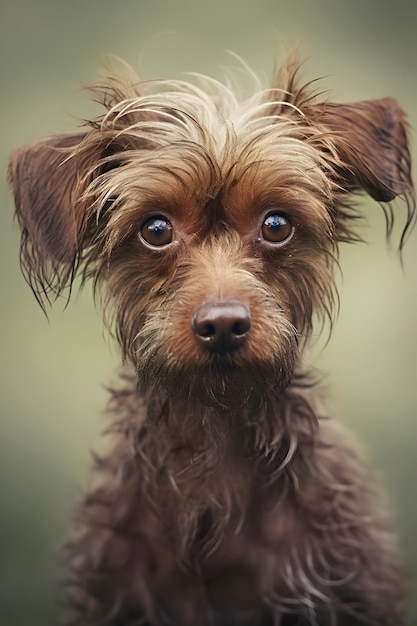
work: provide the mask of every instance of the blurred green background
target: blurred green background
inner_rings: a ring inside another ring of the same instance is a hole
[[[97,78],[100,63],[110,52],[137,66],[140,57],[143,78],[182,78],[185,71],[204,72],[221,79],[229,67],[238,64],[225,50],[240,54],[256,72],[268,79],[275,59],[282,58],[284,49],[300,42],[306,62],[304,77],[326,76],[322,83],[339,101],[394,95],[408,112],[412,126],[417,127],[417,4],[413,1],[332,0],[211,0],[206,2],[165,0],[3,0],[0,5],[0,76],[2,197],[0,263],[2,328],[0,478],[0,623],[9,626],[43,626],[57,622],[57,581],[62,574],[58,564],[58,548],[67,531],[73,503],[88,479],[89,452],[103,426],[101,412],[106,400],[104,385],[112,382],[119,358],[117,348],[106,340],[88,288],[75,296],[67,309],[59,302],[47,321],[20,275],[18,259],[19,239],[5,177],[8,153],[15,147],[45,135],[73,129],[78,120],[98,112],[79,86]],[[402,548],[411,578],[409,589],[409,625],[417,626],[417,531],[417,423],[415,419],[417,402],[417,231],[411,236],[405,251],[403,272],[394,251],[385,244],[383,214],[375,203],[364,200],[361,207],[368,218],[363,230],[368,243],[342,250],[341,312],[330,343],[322,353],[317,347],[310,359],[319,373],[326,373],[325,383],[334,412],[359,436],[365,452],[387,486],[401,533]]]

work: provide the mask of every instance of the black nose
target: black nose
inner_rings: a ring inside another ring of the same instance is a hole
[[[196,309],[193,315],[192,322],[192,328],[198,340],[209,350],[216,353],[225,354],[241,347],[242,346],[251,327],[251,321],[249,309],[241,302],[237,300],[225,301],[206,303]]]

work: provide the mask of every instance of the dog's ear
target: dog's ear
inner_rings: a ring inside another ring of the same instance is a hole
[[[21,250],[21,266],[27,280],[40,301],[51,292],[58,295],[72,282],[78,259],[84,245],[88,232],[88,216],[80,199],[78,188],[86,169],[88,156],[79,152],[78,148],[86,135],[79,133],[70,135],[62,135],[34,144],[17,149],[11,155],[8,174],[10,184],[14,193],[16,213],[22,231]]]
[[[82,134],[57,136],[52,139],[16,149],[10,157],[8,176],[14,194],[16,213],[23,234],[42,255],[57,263],[67,263],[72,261],[80,245],[80,238],[83,228],[83,215],[77,209],[74,202],[73,192],[80,174],[76,157],[74,151],[84,136]]]
[[[411,178],[410,155],[408,147],[407,126],[404,113],[395,100],[390,98],[364,101],[351,104],[325,103],[321,120],[329,132],[341,163],[336,169],[341,186],[348,191],[364,190],[377,201],[389,202],[399,195],[407,196],[413,188]]]

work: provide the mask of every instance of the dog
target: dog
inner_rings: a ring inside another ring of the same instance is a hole
[[[401,249],[416,217],[405,114],[393,98],[338,104],[300,79],[300,64],[291,54],[275,74],[271,85],[240,101],[229,87],[201,76],[202,85],[163,80],[142,82],[130,72],[110,73],[92,89],[104,112],[73,134],[55,136],[13,152],[8,173],[14,192],[17,217],[22,230],[21,263],[26,278],[43,308],[56,297],[69,293],[75,277],[91,281],[107,325],[120,344],[124,363],[119,382],[111,391],[106,447],[94,456],[93,480],[76,512],[74,532],[67,546],[70,574],[71,618],[76,626],[233,626],[351,626],[358,625],[399,626],[404,623],[401,564],[380,488],[347,433],[328,416],[315,381],[305,366],[305,352],[315,322],[332,321],[337,302],[334,274],[340,242],[358,242],[356,196],[364,192],[383,205],[390,225],[397,211],[391,202],[399,196],[406,213],[400,244]]]

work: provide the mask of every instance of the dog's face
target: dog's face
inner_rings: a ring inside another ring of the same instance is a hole
[[[282,390],[290,381],[300,348],[310,333],[314,315],[332,315],[334,288],[332,269],[339,242],[357,239],[351,228],[355,215],[349,204],[350,193],[363,190],[383,203],[401,194],[408,206],[406,231],[414,219],[414,202],[404,116],[397,104],[391,99],[339,105],[322,102],[294,84],[294,72],[286,66],[271,88],[240,104],[226,88],[212,84],[212,95],[184,83],[123,84],[114,79],[106,87],[107,113],[83,134],[58,138],[14,153],[10,170],[15,192],[17,211],[23,230],[22,260],[29,280],[36,289],[62,291],[79,267],[99,288],[106,317],[112,319],[125,356],[135,363],[143,386],[162,386],[172,392],[227,406],[246,402],[253,391],[259,397]]]

